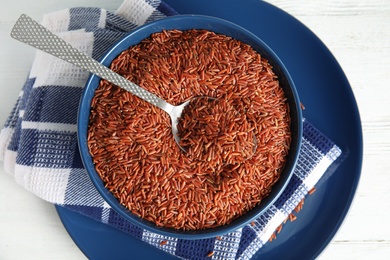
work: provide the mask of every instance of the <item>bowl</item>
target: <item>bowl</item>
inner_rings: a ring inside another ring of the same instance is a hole
[[[293,81],[283,63],[274,52],[259,38],[247,30],[239,26],[228,21],[212,17],[200,15],[177,15],[152,22],[139,27],[132,31],[117,43],[113,45],[100,62],[109,68],[112,61],[123,51],[149,37],[152,33],[175,29],[181,30],[198,29],[204,29],[228,36],[248,44],[260,54],[268,60],[277,76],[286,96],[290,109],[292,141],[285,166],[278,181],[274,185],[271,192],[260,204],[241,216],[235,219],[228,224],[214,228],[188,231],[162,227],[141,218],[132,213],[126,208],[120,204],[116,197],[106,188],[102,180],[96,171],[90,154],[88,149],[87,138],[87,133],[92,99],[95,91],[99,84],[100,78],[95,75],[91,75],[82,94],[78,115],[78,143],[81,156],[84,165],[93,183],[100,194],[114,210],[127,220],[139,227],[159,234],[184,239],[201,239],[219,236],[236,230],[251,222],[267,210],[280,196],[285,189],[293,173],[297,160],[300,149],[302,134],[302,115],[299,98]]]

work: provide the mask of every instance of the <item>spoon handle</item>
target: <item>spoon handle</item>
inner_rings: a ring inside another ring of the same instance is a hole
[[[168,112],[167,110],[171,110],[172,105],[153,94],[142,88],[106,67],[92,58],[81,52],[34,20],[30,17],[24,14],[22,14],[15,24],[11,32],[11,37],[17,40],[33,47],[70,63],[88,71],[126,90],[152,104]]]

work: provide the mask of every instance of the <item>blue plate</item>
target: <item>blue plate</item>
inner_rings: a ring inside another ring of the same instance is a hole
[[[331,176],[319,186],[316,192],[305,200],[305,204],[296,221],[286,224],[277,239],[261,248],[254,258],[269,259],[312,259],[318,256],[332,239],[343,221],[352,202],[360,176],[362,161],[362,135],[361,124],[357,105],[350,86],[341,68],[333,56],[323,43],[307,28],[297,20],[283,11],[267,3],[256,0],[237,1],[233,0],[207,0],[189,1],[165,0],[181,14],[203,14],[222,18],[233,22],[244,27],[258,36],[275,51],[284,63],[291,75],[295,83],[302,102],[307,109],[302,112],[306,118],[341,147],[344,153],[348,155]],[[64,225],[75,242],[89,259],[121,259],[125,258],[144,259],[171,259],[171,256],[123,233],[105,225],[61,207],[57,207],[58,213]]]

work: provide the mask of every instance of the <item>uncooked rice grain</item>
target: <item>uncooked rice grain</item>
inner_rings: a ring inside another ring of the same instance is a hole
[[[248,45],[229,37],[204,30],[190,30],[186,31],[170,30],[155,34],[120,54],[111,64],[111,69],[174,105],[180,104],[193,97],[205,96],[215,98],[230,108],[225,113],[242,121],[243,127],[233,125],[226,129],[227,122],[222,129],[216,129],[219,125],[206,125],[208,133],[212,133],[226,144],[226,151],[233,153],[228,140],[233,140],[234,145],[250,144],[251,137],[256,139],[256,149],[245,147],[241,149],[254,154],[234,154],[229,158],[215,159],[221,156],[218,142],[210,144],[209,160],[203,155],[196,156],[182,151],[175,142],[171,132],[170,117],[160,109],[104,80],[100,82],[92,101],[88,135],[88,146],[96,170],[111,193],[134,214],[159,226],[184,230],[194,230],[211,228],[227,224],[257,206],[270,192],[273,185],[279,178],[285,163],[291,140],[289,108],[283,91],[269,63]],[[229,129],[237,134],[232,136],[223,136]],[[207,117],[212,121],[216,119],[212,113]]]

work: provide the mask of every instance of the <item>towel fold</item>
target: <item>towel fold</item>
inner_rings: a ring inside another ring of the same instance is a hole
[[[79,100],[89,74],[79,68],[51,56],[38,51],[28,77],[14,108],[0,133],[0,160],[4,161],[5,170],[15,177],[16,182],[42,199],[78,212],[101,222],[108,224],[173,255],[187,259],[249,259],[273,236],[275,231],[298,205],[324,174],[332,163],[341,155],[341,150],[330,140],[305,119],[303,123],[303,142],[296,169],[292,178],[282,196],[261,216],[249,225],[218,238],[205,239],[192,241],[173,238],[152,233],[142,229],[128,222],[110,208],[96,190],[81,162],[77,144],[76,124]],[[175,11],[163,2],[154,0],[126,0],[115,13],[98,8],[71,8],[44,16],[43,25],[57,34],[78,49],[99,60],[109,47],[133,29],[142,24],[171,15],[176,15]],[[214,252],[212,256],[208,256],[210,252]]]

